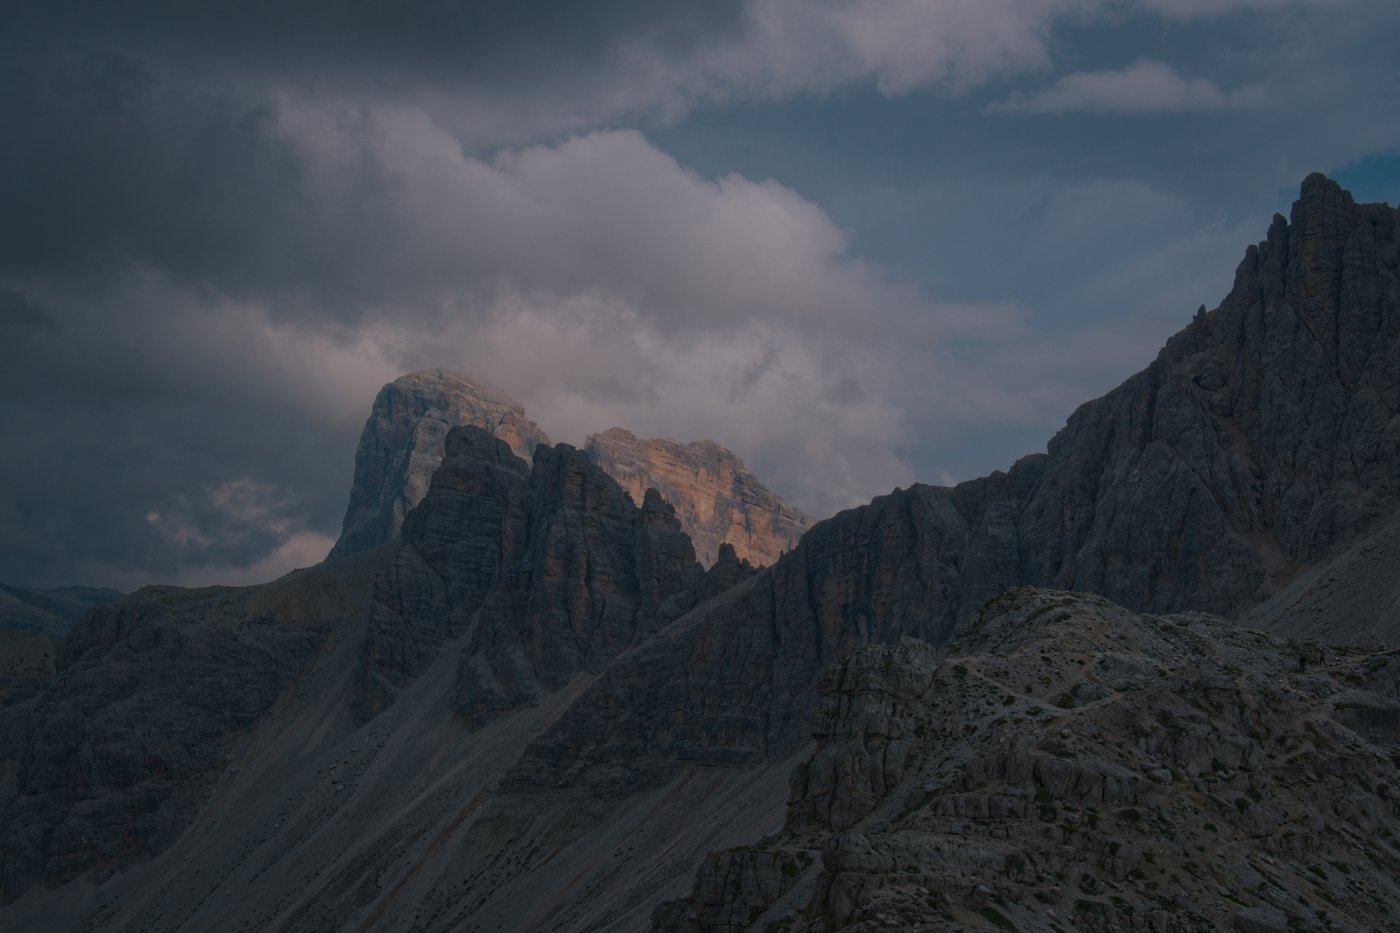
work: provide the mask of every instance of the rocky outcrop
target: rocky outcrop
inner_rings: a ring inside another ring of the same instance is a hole
[[[814,682],[825,666],[867,645],[908,635],[948,638],[962,595],[963,533],[948,533],[958,516],[940,492],[923,487],[881,498],[815,526],[796,549],[772,567],[696,609],[667,630],[667,638],[652,640],[617,660],[530,751],[507,780],[515,788],[581,786],[605,797],[631,793],[667,779],[682,762],[745,767],[792,754],[804,744],[815,712]]]
[[[421,506],[411,514],[392,564],[376,591],[365,655],[361,710],[366,717],[386,707],[396,690],[420,674],[447,641],[463,637],[458,670],[457,706],[470,722],[479,723],[498,712],[529,704],[583,672],[594,673],[703,599],[741,579],[748,572],[730,550],[708,575],[701,569],[671,507],[653,489],[638,508],[618,485],[582,453],[566,445],[538,448],[531,468],[515,457],[504,443],[475,428],[455,428],[448,434],[446,458]]]
[[[436,369],[410,373],[383,387],[376,397],[356,450],[354,480],[340,538],[330,556],[344,556],[373,548],[393,540],[410,510],[422,500],[443,457],[446,435],[453,426],[474,425],[503,440],[517,457],[529,460],[537,446],[550,443],[546,434],[527,418],[521,405],[460,375]]]
[[[357,449],[355,475],[341,537],[331,555],[342,556],[386,544],[398,533],[408,512],[426,495],[434,472],[443,461],[447,430],[458,425],[479,427],[504,441],[515,456],[529,463],[536,448],[551,443],[543,431],[526,417],[521,405],[458,375],[438,369],[408,374],[385,386],[377,396]],[[768,565],[793,546],[813,521],[768,491],[733,453],[710,440],[684,444],[670,440],[641,440],[619,427],[589,437],[584,449],[588,458],[616,480],[639,507],[653,488],[672,504],[704,567],[715,564],[721,544],[730,543],[740,560],[758,566]]]
[[[46,589],[5,585],[0,584],[0,631],[24,631],[47,635],[62,635],[78,623],[89,609],[111,602],[123,596],[119,591],[105,588],[74,586]]]
[[[342,602],[365,587],[342,580],[326,581],[326,571],[306,571],[256,590],[148,588],[94,610],[58,644],[57,657],[35,657],[50,669],[26,671],[40,686],[18,695],[11,677],[0,721],[0,903],[6,903],[33,884],[59,885],[83,876],[97,881],[162,851],[190,824],[248,729],[265,717],[311,656],[327,622],[340,615]]]
[[[1383,573],[1397,510],[1397,212],[1354,203],[1327,180],[1311,177],[1293,214],[1247,255],[1230,297],[1174,338],[1147,370],[1077,412],[1045,453],[958,488],[911,487],[814,526],[792,550],[758,573],[723,544],[707,573],[660,494],[636,501],[580,450],[542,445],[527,464],[501,439],[471,427],[444,433],[442,465],[396,542],[247,590],[148,590],[90,615],[47,666],[35,641],[0,694],[0,900],[21,895],[0,924],[13,929],[629,929],[713,851],[694,897],[656,915],[665,924],[722,930],[815,919],[865,927],[947,922],[1100,929],[1180,923],[1320,924],[1320,902],[1344,925],[1366,926],[1391,908],[1393,818],[1385,770],[1400,719],[1390,653],[1339,653],[1267,639],[1211,620],[1133,615],[1202,608],[1235,614],[1263,602],[1281,629],[1295,610],[1344,630],[1323,590],[1365,594],[1369,630],[1388,632],[1393,587]],[[1099,590],[1129,607],[1059,594],[1021,594],[978,614],[1001,591],[1023,583]],[[814,732],[820,745],[793,781],[787,825],[777,835],[789,762],[807,755]],[[1303,843],[1289,825],[1307,827],[1328,860],[1298,869]]]
[[[1289,221],[1277,215],[1265,241],[1247,251],[1226,301],[1172,338],[1151,366],[1110,394],[1080,408],[1051,443],[1043,461],[1012,470],[1010,484],[1024,484],[1026,472],[1037,477],[1027,496],[1006,495],[995,478],[955,490],[961,508],[977,517],[991,542],[1017,554],[1021,580],[1102,593],[1128,606],[1159,610],[1188,606],[1229,615],[1272,594],[1306,565],[1325,559],[1398,509],[1400,476],[1393,468],[1400,451],[1400,214],[1384,205],[1358,205],[1334,183],[1317,174],[1306,179]],[[987,521],[998,505],[1016,517],[1000,534]]]
[[[1133,609],[1159,612],[1195,609],[1229,615],[1247,609],[1400,509],[1400,271],[1400,212],[1383,205],[1359,205],[1327,178],[1310,176],[1288,222],[1276,217],[1267,241],[1249,249],[1229,297],[1170,340],[1153,364],[1109,394],[1078,409],[1042,455],[1027,456],[1008,471],[950,488],[914,486],[817,524],[789,554],[755,580],[612,666],[520,764],[513,776],[522,788],[578,784],[604,794],[626,793],[666,778],[682,760],[747,765],[799,748],[815,713],[812,686],[822,668],[867,646],[910,637],[945,645],[985,601],[1013,586],[1028,584],[1097,592]],[[626,771],[613,764],[625,754],[637,762]],[[721,706],[711,686],[725,684]]]
[[[1307,637],[1332,643],[1361,644],[1400,644],[1400,579],[1394,571],[1400,564],[1400,513],[1380,523],[1335,557],[1305,569],[1277,594],[1239,617],[1244,624],[1285,635]]]
[[[1272,638],[1205,615],[1161,617],[1132,614],[1098,597],[1021,589],[996,600],[943,657],[927,645],[874,646],[835,666],[823,681],[825,706],[817,727],[818,750],[795,774],[784,832],[756,846],[714,854],[701,866],[691,898],[657,908],[657,930],[968,928],[1138,930],[1269,929],[1379,928],[1400,908],[1397,781],[1400,746],[1400,662],[1393,651],[1333,650]],[[812,869],[803,870],[800,854],[816,856]]]
[[[721,544],[731,544],[739,558],[757,566],[768,566],[794,547],[814,520],[783,502],[760,482],[731,451],[710,440],[682,443],[669,439],[640,439],[620,427],[589,436],[584,447],[590,459],[615,479],[639,503],[649,489],[655,489],[675,507],[683,528],[690,535],[699,560],[708,567],[716,561]]]

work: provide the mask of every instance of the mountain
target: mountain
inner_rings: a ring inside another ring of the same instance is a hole
[[[1377,647],[1336,652],[1231,628],[1187,610],[1248,619],[1294,636],[1325,625],[1329,638],[1361,642],[1391,633],[1393,586],[1382,572],[1393,544],[1400,474],[1400,261],[1397,211],[1354,202],[1335,183],[1310,176],[1289,219],[1249,249],[1226,300],[1200,315],[1142,373],[1080,408],[1044,453],[952,489],[914,485],[812,526],[790,552],[758,571],[728,546],[706,571],[671,506],[658,493],[638,502],[583,451],[539,446],[528,464],[491,431],[452,426],[421,500],[407,513],[400,535],[366,550],[248,589],[147,588],[94,611],[60,642],[50,670],[39,660],[0,685],[0,927],[17,930],[639,929],[687,922],[723,929],[818,904],[851,926],[897,925],[918,894],[927,918],[1048,917],[1036,896],[1063,865],[1074,903],[1051,900],[1061,924],[1112,930],[1131,907],[1271,930],[1279,914],[1365,924],[1389,907],[1387,765],[1399,713],[1390,653]],[[951,824],[1030,781],[1045,850],[1019,816],[999,826],[1001,844],[953,843]],[[1098,792],[1121,849],[1099,854],[1100,837],[1061,826]],[[1316,845],[1327,865],[1300,854],[1296,825],[1337,834]],[[890,715],[830,703],[887,691]],[[1097,592],[1099,597],[1001,593],[1023,585]],[[904,880],[898,861],[928,854],[930,870]],[[1163,709],[1183,724],[1142,725],[1131,717]],[[707,853],[757,846],[750,864]],[[1190,817],[1188,808],[1229,807],[1219,819]],[[794,872],[804,887],[768,904]],[[908,743],[908,753],[880,751],[887,738]],[[922,811],[913,788],[940,793]],[[1005,857],[1019,846],[1029,875]],[[1308,899],[1271,902],[1272,888]]]
[[[618,485],[581,452],[565,445],[537,449],[532,470],[500,441],[475,428],[455,428],[448,434],[445,457],[420,508],[410,514],[392,562],[374,590],[360,708],[367,719],[388,706],[397,690],[427,669],[444,643],[464,635],[455,694],[459,713],[470,723],[481,723],[505,711],[532,704],[567,685],[578,672],[597,672],[692,607],[702,594],[726,590],[742,573],[731,551],[708,574],[701,568],[671,506],[650,490],[639,509]]]
[[[78,622],[90,608],[119,599],[124,594],[112,589],[77,586],[43,589],[0,584],[0,631],[24,631],[47,635],[61,635]]]
[[[1021,584],[1097,593],[1133,610],[1152,612],[1195,610],[1230,616],[1246,611],[1313,569],[1323,575],[1359,540],[1400,513],[1400,408],[1400,212],[1383,205],[1358,205],[1334,183],[1316,174],[1305,181],[1291,223],[1276,216],[1267,241],[1248,250],[1229,297],[1174,337],[1146,370],[1076,411],[1043,454],[1023,458],[1009,471],[949,488],[914,485],[818,524],[776,566],[614,663],[517,765],[518,781],[530,787],[579,786],[601,793],[636,792],[670,778],[696,757],[752,765],[793,753],[806,741],[817,703],[813,685],[824,667],[869,645],[910,637],[945,646],[990,598]],[[1328,634],[1346,641],[1376,627],[1372,619],[1341,620]],[[620,788],[608,763],[625,754],[636,763]],[[1290,629],[1286,613],[1265,623]],[[725,683],[724,701],[715,699],[715,683]],[[714,648],[743,644],[741,653]]]
[[[376,396],[356,451],[354,476],[341,535],[329,556],[343,556],[371,549],[394,539],[409,511],[421,501],[443,456],[447,430],[458,425],[475,425],[504,440],[518,457],[528,461],[537,446],[550,443],[546,434],[525,416],[522,405],[460,375],[434,369],[407,374],[384,386]]]
[[[1367,645],[1400,644],[1400,579],[1393,569],[1400,565],[1400,515],[1394,515],[1358,537],[1356,542],[1333,558],[1307,568],[1266,601],[1240,615],[1241,623],[1291,636],[1310,637],[1331,642]]]
[[[710,440],[682,444],[670,439],[642,439],[616,426],[600,434],[589,435],[584,446],[588,456],[623,487],[639,503],[650,487],[656,489],[666,501],[673,503],[702,563],[710,567],[716,560],[722,543],[732,545],[739,559],[757,566],[767,566],[792,549],[814,520],[783,502],[760,482],[732,452]]]
[[[986,929],[1123,931],[1377,929],[1391,926],[1400,901],[1400,651],[1331,650],[1263,635],[1199,613],[1161,617],[1131,613],[1098,597],[1022,588],[997,598],[968,626],[946,658],[917,641],[870,647],[833,666],[821,679],[824,706],[816,722],[817,750],[794,771],[784,827],[757,845],[713,853],[702,864],[690,897],[658,907],[653,928],[661,931],[887,929]]]
[[[419,904],[440,928],[464,913],[573,910],[581,889],[605,888],[593,910],[616,912],[619,897],[639,924],[662,893],[679,894],[689,867],[711,848],[741,841],[751,826],[727,809],[735,799],[771,800],[785,782],[786,766],[740,775],[694,774],[648,817],[649,844],[622,846],[610,856],[590,846],[554,851],[637,815],[566,795],[512,799],[540,829],[502,836],[503,826],[523,812],[496,804],[505,771],[612,659],[755,573],[726,547],[710,570],[701,569],[669,506],[654,493],[640,506],[580,452],[564,445],[538,450],[531,468],[483,430],[457,427],[447,434],[444,464],[397,541],[253,588],[147,588],[93,613],[65,642],[48,687],[0,707],[0,899],[5,929],[333,929],[363,923],[403,929],[428,920],[403,907]],[[636,874],[651,871],[653,888],[637,888]],[[574,886],[557,885],[559,871],[578,879]]]
[[[479,427],[507,442],[515,456],[529,463],[536,448],[550,443],[543,431],[525,417],[523,406],[464,377],[438,369],[408,374],[383,387],[377,396],[357,448],[355,473],[342,535],[330,554],[335,557],[360,552],[388,542],[398,533],[408,512],[421,501],[442,458],[447,431],[458,424]],[[710,440],[682,443],[667,439],[641,439],[617,427],[586,439],[585,455],[621,484],[635,504],[642,505],[648,489],[657,489],[675,508],[703,566],[714,565],[722,544],[731,544],[740,560],[759,566],[770,564],[793,546],[814,521],[770,492],[731,451]]]

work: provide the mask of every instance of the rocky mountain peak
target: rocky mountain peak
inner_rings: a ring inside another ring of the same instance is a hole
[[[377,397],[357,448],[355,477],[341,537],[331,554],[337,557],[385,544],[398,533],[407,514],[427,493],[434,471],[442,463],[448,429],[458,425],[475,426],[502,440],[515,456],[529,463],[537,447],[549,445],[548,436],[526,416],[522,405],[461,375],[436,368],[408,374],[385,386]],[[652,488],[673,506],[683,529],[690,535],[702,565],[714,565],[722,543],[732,544],[739,559],[755,565],[768,565],[794,546],[813,520],[768,491],[735,454],[711,440],[683,443],[668,439],[643,440],[617,426],[588,438],[582,454],[619,482],[635,504],[642,506]]]
[[[1400,490],[1400,212],[1352,202],[1324,179],[1309,179],[1294,211],[1246,253],[1232,291],[1215,310],[1201,310],[1143,371],[1076,411],[1043,453],[954,488],[913,485],[817,524],[771,566],[756,571],[728,538],[704,571],[681,524],[699,513],[647,482],[636,493],[617,475],[666,468],[736,502],[742,464],[719,448],[603,432],[587,450],[538,444],[528,461],[495,429],[522,415],[516,405],[482,428],[450,425],[435,394],[462,390],[439,372],[386,387],[361,447],[384,503],[420,496],[393,543],[251,588],[146,588],[92,613],[59,643],[15,642],[0,683],[0,925],[8,929],[640,929],[712,930],[947,927],[1124,930],[1379,928],[1399,907],[1400,680],[1396,650],[1324,648],[1247,630],[1238,615],[1290,636],[1395,634]]]
[[[448,431],[444,459],[423,502],[409,515],[389,573],[377,584],[362,672],[359,711],[368,718],[391,703],[398,690],[420,676],[448,641],[461,637],[456,704],[468,722],[481,723],[500,713],[532,703],[581,672],[595,671],[691,606],[706,579],[670,505],[652,490],[640,507],[581,451],[564,444],[536,448],[532,467],[515,457],[503,441],[473,426],[459,426]]]
[[[770,565],[793,547],[814,520],[783,502],[757,479],[735,454],[710,439],[686,443],[668,439],[642,439],[618,426],[588,438],[585,445],[589,457],[616,479],[638,503],[651,487],[675,505],[682,524],[691,536],[699,559],[707,566],[715,564],[722,544],[731,544],[738,558],[760,566]]]
[[[520,404],[468,378],[439,368],[406,374],[379,390],[356,451],[354,476],[341,536],[330,556],[344,556],[373,548],[394,538],[408,513],[425,496],[434,471],[442,463],[447,432],[456,425],[474,425],[503,440],[515,455],[528,462],[537,446],[550,443],[546,433],[526,417]]]

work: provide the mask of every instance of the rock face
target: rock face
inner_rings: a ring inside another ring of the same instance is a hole
[[[1102,593],[1129,607],[1161,611],[1188,606],[1228,615],[1269,596],[1295,576],[1301,567],[1326,559],[1398,509],[1400,476],[1393,468],[1400,446],[1400,212],[1382,205],[1357,205],[1334,183],[1316,174],[1305,181],[1290,223],[1277,215],[1265,242],[1248,249],[1229,297],[1172,338],[1150,366],[1107,395],[1078,409],[1044,454],[1025,458],[1009,470],[941,492],[958,515],[950,528],[963,539],[965,598],[962,610],[1018,582]]]
[[[1400,644],[1400,579],[1394,571],[1400,564],[1400,513],[1368,532],[1336,557],[1306,569],[1278,593],[1241,616],[1241,623],[1286,635],[1307,637],[1338,644]]]
[[[421,501],[443,457],[445,438],[451,426],[474,425],[502,439],[518,457],[529,460],[536,446],[550,443],[543,430],[526,418],[521,405],[461,376],[437,368],[406,375],[383,387],[376,397],[356,451],[355,472],[341,536],[330,556],[343,556],[364,551],[388,542],[397,534],[408,512]]]
[[[732,553],[708,581],[669,505],[650,490],[639,509],[616,482],[579,451],[566,445],[537,448],[532,469],[514,456],[503,442],[476,428],[455,428],[448,434],[445,458],[424,501],[404,525],[403,542],[375,594],[365,661],[363,712],[368,716],[384,708],[394,691],[422,672],[444,642],[466,634],[458,669],[458,706],[471,723],[534,701],[563,686],[578,672],[600,672],[607,663],[686,611],[719,580],[730,583],[736,566]]]
[[[1331,650],[1269,637],[1197,614],[1162,618],[1132,614],[1098,597],[1020,589],[994,601],[944,658],[918,641],[868,648],[834,667],[821,681],[826,703],[816,725],[817,751],[794,772],[785,830],[758,846],[712,854],[700,868],[691,897],[656,909],[653,927],[668,931],[996,928],[1152,931],[1380,928],[1400,909],[1400,793],[1400,661],[1393,651]]]
[[[1400,214],[1386,205],[1358,205],[1334,183],[1317,174],[1305,180],[1290,222],[1276,215],[1267,240],[1248,250],[1226,301],[1172,338],[1153,364],[1112,393],[1079,409],[1037,462],[1023,462],[1009,475],[959,487],[953,494],[992,549],[1001,549],[1022,580],[1102,593],[1125,605],[1155,610],[1185,606],[1229,614],[1274,593],[1304,565],[1325,559],[1397,509],[1400,475],[1394,468],[1400,445]]]
[[[636,929],[700,873],[693,896],[655,914],[661,925],[718,930],[821,921],[871,930],[920,922],[1118,929],[1290,925],[1373,926],[1394,913],[1397,823],[1390,795],[1400,701],[1392,653],[1294,645],[1179,611],[1255,612],[1279,631],[1354,629],[1328,591],[1365,595],[1361,626],[1375,636],[1392,631],[1394,586],[1384,572],[1400,511],[1400,284],[1396,210],[1356,204],[1326,179],[1311,177],[1293,213],[1246,255],[1230,297],[1174,337],[1146,371],[1079,410],[1043,454],[954,489],[915,485],[818,524],[770,567],[756,572],[729,545],[704,572],[672,508],[656,493],[637,502],[582,451],[539,445],[528,464],[489,431],[454,426],[415,476],[438,467],[393,541],[391,527],[422,422],[385,404],[385,424],[406,426],[402,446],[368,444],[363,475],[383,476],[378,547],[245,590],[148,589],[92,613],[63,641],[15,641],[0,694],[0,927],[19,930]],[[1025,584],[1095,590],[1114,600],[1026,591],[979,610],[1007,589]]]
[[[547,435],[525,416],[523,406],[461,377],[439,369],[408,374],[381,389],[357,448],[355,476],[342,534],[331,556],[352,554],[385,544],[398,533],[407,514],[426,495],[434,472],[442,462],[448,429],[461,424],[481,428],[505,441],[515,456],[529,463],[536,447],[550,445]],[[710,440],[684,444],[669,440],[641,440],[619,427],[587,438],[586,456],[617,481],[637,505],[643,505],[648,489],[656,489],[673,507],[703,566],[715,564],[721,544],[730,543],[740,560],[758,566],[768,565],[794,546],[813,519],[792,508],[764,487],[736,455]]]
[[[652,487],[673,505],[703,564],[712,566],[723,543],[731,544],[739,558],[756,566],[768,566],[793,548],[814,520],[783,502],[760,482],[732,452],[710,440],[687,443],[666,439],[642,439],[619,427],[588,437],[585,446],[588,456],[623,487],[638,503]]]
[[[1335,184],[1316,174],[1305,182],[1290,223],[1276,217],[1267,242],[1249,249],[1230,296],[1171,340],[1148,369],[1075,412],[1044,454],[1024,458],[1009,471],[949,488],[914,486],[817,524],[796,548],[752,582],[684,621],[676,631],[619,659],[531,750],[512,775],[522,788],[578,784],[605,794],[629,793],[666,779],[683,760],[752,764],[800,748],[815,710],[811,686],[824,666],[869,645],[910,637],[945,645],[986,600],[1024,584],[1098,592],[1131,609],[1158,612],[1198,609],[1228,615],[1249,608],[1400,510],[1400,211],[1381,205],[1357,205]],[[610,764],[625,752],[635,763],[625,773]],[[726,684],[723,704],[714,695],[714,683]]]
[[[59,643],[49,671],[29,671],[43,688],[11,696],[0,713],[0,868],[0,903],[6,903],[34,883],[54,886],[85,876],[96,880],[163,850],[190,824],[245,732],[266,715],[310,657],[328,611],[313,596],[326,584],[323,573],[313,571],[258,590],[147,588],[93,611]],[[338,593],[320,599],[333,605],[353,595],[357,586],[334,581]]]
[[[957,516],[939,491],[924,488],[888,496],[815,525],[797,548],[772,567],[696,609],[657,638],[618,659],[531,749],[507,780],[513,788],[577,786],[608,797],[633,793],[667,780],[684,761],[747,768],[795,753],[806,741],[816,702],[813,686],[823,667],[873,642],[897,641],[903,634],[946,641],[964,595],[957,569],[963,561],[961,538],[944,530]]]

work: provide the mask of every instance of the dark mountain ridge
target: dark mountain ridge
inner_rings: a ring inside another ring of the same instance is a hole
[[[771,567],[755,573],[726,552],[706,574],[666,503],[650,495],[640,506],[578,450],[539,446],[529,467],[498,440],[466,428],[446,433],[447,457],[394,543],[247,590],[148,590],[93,612],[70,636],[48,684],[0,707],[0,897],[15,929],[276,929],[639,928],[659,899],[682,895],[705,851],[753,841],[782,821],[783,775],[803,755],[819,709],[821,671],[869,646],[912,637],[939,647],[952,643],[991,597],[1022,583],[1096,592],[1135,611],[1246,613],[1378,534],[1400,507],[1400,213],[1383,205],[1361,205],[1323,176],[1309,176],[1289,221],[1276,217],[1266,241],[1248,250],[1228,298],[1173,338],[1146,370],[1074,413],[1043,454],[955,488],[912,486],[818,524]],[[1361,616],[1331,635],[1354,638],[1375,630],[1379,619]]]
[[[1172,338],[1150,366],[1108,394],[1079,408],[1042,454],[1025,457],[1008,471],[948,488],[915,485],[819,524],[756,583],[682,632],[655,641],[616,663],[593,688],[599,708],[613,709],[627,695],[629,716],[596,717],[586,694],[522,764],[522,779],[539,787],[570,779],[589,783],[587,762],[639,745],[669,761],[678,754],[678,729],[707,730],[713,718],[702,715],[711,682],[732,675],[733,656],[711,652],[714,644],[743,644],[746,676],[732,680],[738,707],[757,711],[729,741],[729,754],[742,761],[791,750],[803,741],[813,712],[809,686],[824,666],[867,645],[913,637],[943,646],[989,598],[1021,584],[1101,594],[1130,609],[1152,612],[1195,610],[1231,616],[1269,597],[1306,566],[1339,552],[1400,505],[1400,213],[1382,205],[1356,205],[1335,183],[1315,174],[1305,181],[1291,224],[1276,216],[1268,240],[1248,250],[1227,300]],[[636,774],[669,773],[669,766],[654,762]]]
[[[356,449],[355,472],[341,536],[330,556],[345,556],[387,543],[398,534],[409,511],[423,499],[444,456],[447,431],[456,426],[474,426],[506,442],[515,456],[529,463],[536,448],[551,444],[541,428],[527,419],[522,405],[462,375],[436,369],[405,374],[379,390]],[[708,568],[717,562],[721,546],[728,543],[741,561],[766,566],[792,547],[814,521],[769,491],[735,454],[710,439],[685,444],[669,439],[643,439],[616,427],[587,437],[583,450],[588,459],[619,483],[637,505],[643,505],[649,488],[659,491],[673,507],[702,564]]]

